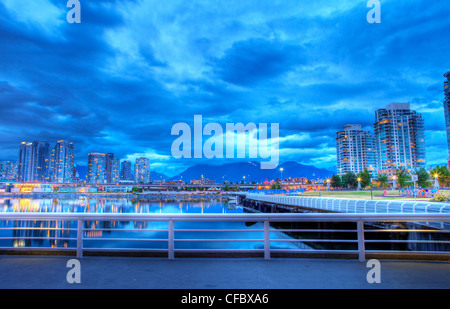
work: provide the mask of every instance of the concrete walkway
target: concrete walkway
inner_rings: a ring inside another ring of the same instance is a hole
[[[446,289],[450,288],[450,262],[394,261],[381,261],[380,275],[381,283],[368,283],[366,278],[369,268],[358,260],[293,258],[274,258],[269,261],[259,258],[177,258],[171,262],[165,258],[131,257],[87,257],[80,259],[81,275],[81,283],[68,283],[65,276],[72,268],[65,266],[71,257],[0,256],[0,289],[7,289],[209,289]]]

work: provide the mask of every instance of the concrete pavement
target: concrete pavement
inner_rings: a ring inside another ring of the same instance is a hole
[[[172,261],[165,258],[143,257],[86,257],[80,260],[80,275],[81,283],[67,283],[66,274],[75,268],[65,266],[71,257],[2,256],[1,256],[0,257],[0,289],[7,289],[446,289],[450,288],[450,262],[408,261],[380,261],[380,275],[381,283],[368,283],[366,277],[371,268],[357,260],[334,259],[292,258],[274,258],[269,261],[259,258],[177,258]]]

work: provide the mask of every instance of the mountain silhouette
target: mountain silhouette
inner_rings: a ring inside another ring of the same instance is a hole
[[[309,179],[331,177],[334,172],[313,166],[301,164],[293,161],[289,161],[279,165],[276,169],[261,169],[259,162],[242,162],[219,165],[198,164],[188,168],[181,173],[169,179],[170,180],[182,180],[188,183],[192,180],[201,178],[210,179],[214,179],[218,183],[222,183],[225,181],[234,182],[242,182],[240,181],[261,183],[267,180],[274,180],[278,178],[290,178],[305,177]],[[284,169],[281,173],[280,168]]]

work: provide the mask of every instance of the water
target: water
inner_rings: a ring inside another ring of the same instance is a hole
[[[75,199],[0,199],[0,212],[92,213],[125,213],[132,214],[136,213],[151,214],[189,213],[202,214],[229,214],[246,212],[243,208],[220,199],[172,201],[115,199],[102,198],[85,200]],[[255,223],[235,222],[175,222],[175,229],[185,229],[189,231],[176,231],[175,236],[175,249],[263,249],[263,232],[254,230],[263,230],[263,224],[259,222]],[[168,222],[116,221],[112,222],[102,221],[86,222],[84,237],[88,239],[83,242],[84,248],[148,249],[167,250]],[[76,229],[76,221],[24,221],[0,221],[0,243],[0,247],[76,248],[76,242],[70,238],[76,238],[76,231],[62,230],[67,228]],[[305,249],[310,248],[300,242],[271,242],[271,249]],[[269,236],[273,239],[290,239],[290,237],[280,232],[274,232]],[[193,229],[230,229],[237,230],[224,232],[216,231],[190,231]],[[241,241],[215,241],[219,239],[237,239]],[[189,241],[203,239],[209,241]],[[16,228],[12,230],[4,228]]]

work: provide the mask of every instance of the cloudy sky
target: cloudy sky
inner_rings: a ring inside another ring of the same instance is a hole
[[[64,138],[75,143],[77,165],[87,165],[88,152],[114,152],[120,159],[133,159],[139,156],[150,157],[153,169],[172,175],[195,163],[216,163],[218,159],[174,159],[171,153],[171,145],[176,137],[171,135],[171,127],[178,122],[193,124],[194,115],[202,115],[204,124],[209,122],[226,123],[280,123],[280,162],[289,160],[329,168],[335,167],[335,132],[348,123],[359,123],[373,132],[374,111],[393,102],[409,102],[412,108],[422,113],[425,120],[427,160],[429,164],[445,164],[447,151],[443,109],[443,74],[450,70],[450,7],[447,0],[381,0],[381,24],[369,24],[365,18],[369,10],[366,0],[270,0],[184,1],[122,0],[81,0],[81,24],[69,24],[66,19],[68,9],[65,0],[1,0],[0,8],[0,160],[17,160],[19,144],[23,141],[46,140],[52,143]]]

